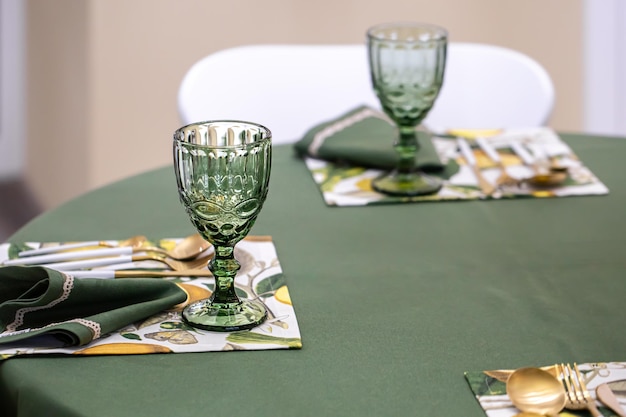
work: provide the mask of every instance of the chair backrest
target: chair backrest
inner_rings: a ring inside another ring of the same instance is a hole
[[[554,106],[555,94],[553,83],[546,70],[537,62],[528,56],[514,50],[491,45],[467,43],[451,43],[449,48],[443,87],[431,111],[425,120],[425,124],[433,129],[456,128],[509,128],[542,126],[548,123]]]
[[[297,141],[314,125],[336,117],[362,104],[380,108],[379,102],[372,90],[365,45],[257,45],[226,49],[207,56],[193,65],[183,78],[178,95],[179,113],[183,124],[212,119],[235,119],[253,121],[267,126],[273,133],[274,143],[289,143]],[[503,48],[478,44],[450,43],[444,85],[435,105],[424,122],[427,126],[435,128],[492,128],[537,126],[547,123],[554,101],[554,90],[550,78],[541,66],[523,54]]]

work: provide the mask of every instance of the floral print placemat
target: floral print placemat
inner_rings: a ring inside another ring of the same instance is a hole
[[[236,244],[235,255],[242,266],[235,280],[238,295],[243,298],[262,300],[268,311],[268,320],[252,330],[227,333],[206,331],[188,326],[182,320],[180,314],[185,305],[210,296],[214,285],[214,278],[163,278],[176,282],[188,295],[188,300],[183,304],[105,335],[82,347],[42,348],[35,346],[0,346],[0,360],[17,355],[40,354],[68,354],[81,355],[175,353],[217,351],[283,349],[301,348],[302,344],[298,323],[286,283],[272,239],[268,236],[250,236]],[[15,257],[20,250],[56,245],[60,243],[38,243],[12,244],[0,244],[0,261]],[[102,269],[162,269],[163,265],[152,260],[102,267]],[[180,239],[155,239],[145,242],[146,247],[157,245],[165,249],[171,249]],[[116,240],[107,242],[116,245]]]
[[[319,188],[325,203],[330,206],[361,206],[365,205],[433,201],[470,200],[486,200],[510,198],[533,198],[562,197],[578,195],[599,195],[608,194],[609,190],[574,153],[568,145],[550,128],[533,128],[531,129],[512,129],[493,132],[486,139],[498,153],[507,170],[508,174],[517,179],[529,178],[533,173],[532,169],[514,150],[511,144],[516,143],[530,149],[539,149],[548,157],[567,169],[568,174],[565,182],[557,186],[534,186],[527,183],[503,187],[490,196],[483,194],[479,188],[476,177],[458,149],[456,138],[448,134],[434,135],[432,139],[433,144],[442,162],[447,167],[439,176],[445,181],[442,189],[437,194],[414,197],[402,197],[388,196],[374,191],[371,186],[371,181],[384,172],[380,170],[344,165],[309,157],[303,158]],[[473,140],[468,139],[478,166],[485,178],[493,184],[501,172],[499,168]]]
[[[465,377],[474,395],[487,417],[513,417],[521,412],[514,407],[506,393],[506,382],[509,375],[515,370],[492,370],[486,371],[465,372]],[[626,412],[626,362],[610,362],[606,363],[587,363],[578,365],[592,398],[596,399],[595,388],[601,384],[606,383],[616,395],[622,407]],[[590,416],[589,412],[585,410],[571,410],[565,409],[558,415],[562,417],[571,416]],[[601,403],[596,401],[600,412],[606,417],[615,416],[614,412],[606,407]],[[541,367],[556,376],[558,373],[554,365]]]

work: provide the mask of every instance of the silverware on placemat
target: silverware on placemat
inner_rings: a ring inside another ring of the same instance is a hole
[[[204,254],[212,246],[198,234],[194,234],[179,241],[172,249],[168,250],[153,246],[143,246],[146,240],[143,236],[134,237],[121,242],[121,247],[112,247],[100,249],[83,249],[92,246],[101,246],[98,241],[69,243],[46,247],[32,251],[24,251],[26,255],[0,263],[3,266],[42,266],[70,274],[78,278],[119,278],[142,277],[213,277],[212,273],[207,268],[208,263],[214,256],[213,252]],[[151,269],[137,269],[135,263],[144,261],[160,262],[164,267]],[[89,270],[89,269],[108,265],[110,269]],[[115,246],[114,241],[102,241],[108,246]]]
[[[506,167],[503,162],[499,154],[495,148],[491,144],[487,139],[481,137],[477,137],[476,142],[479,146],[496,165],[500,171],[500,174],[497,179],[495,183],[496,187],[509,186],[514,186],[519,185],[520,181],[508,174]]]
[[[477,181],[478,185],[482,192],[486,196],[490,196],[496,191],[496,187],[484,178],[475,158],[472,150],[467,141],[463,137],[458,137],[457,142],[461,153],[468,165],[472,170]]]
[[[58,253],[21,257],[3,262],[1,265],[37,265],[53,263],[64,261],[75,261],[81,259],[98,259],[118,255],[130,255],[143,252],[150,252],[159,254],[163,257],[174,260],[181,261],[192,259],[207,250],[211,245],[198,234],[194,234],[185,238],[178,243],[170,250],[166,250],[162,248],[150,246],[128,246],[113,248],[71,251],[65,251]],[[65,245],[58,245],[59,250],[67,249]],[[75,247],[73,243],[67,246]]]

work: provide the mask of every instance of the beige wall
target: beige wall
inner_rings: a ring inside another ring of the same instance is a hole
[[[375,23],[397,20],[427,21],[449,28],[452,41],[485,42],[517,49],[535,58],[545,66],[555,81],[557,101],[551,125],[558,130],[577,131],[582,130],[582,0],[438,0],[388,0],[384,1],[330,0],[303,1],[291,0],[235,0],[227,2],[203,0],[28,0],[27,15],[27,119],[27,180],[44,207],[50,208],[95,187],[171,162],[170,137],[179,124],[176,106],[177,88],[185,72],[196,60],[219,49],[246,44],[277,43],[363,43],[365,29]]]

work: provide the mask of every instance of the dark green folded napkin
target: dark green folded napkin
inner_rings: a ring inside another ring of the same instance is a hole
[[[16,342],[41,345],[43,339],[47,341],[43,344],[56,344],[48,347],[80,346],[134,322],[143,319],[167,309],[186,300],[186,293],[173,282],[160,279],[141,278],[131,279],[105,279],[75,278],[70,275],[42,267],[11,266],[0,268],[0,350],[4,344]]]
[[[344,162],[350,165],[388,170],[394,168],[398,160],[398,156],[392,146],[398,131],[381,112],[367,106],[361,106],[335,119],[321,124],[308,131],[303,138],[294,145],[298,154],[335,162]],[[416,158],[418,166],[422,171],[433,172],[441,171],[444,167],[434,147],[429,133],[417,130],[420,147]]]

